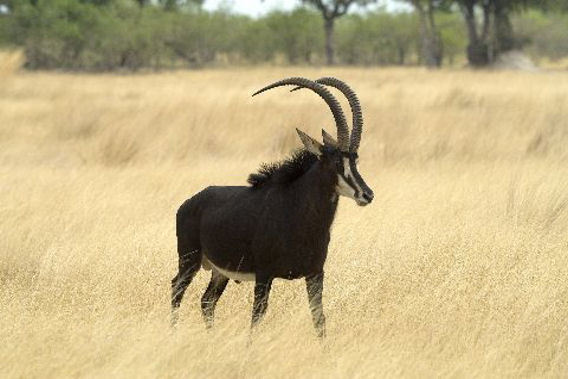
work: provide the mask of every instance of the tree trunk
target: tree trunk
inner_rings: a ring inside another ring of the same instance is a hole
[[[469,64],[473,67],[483,67],[489,65],[489,53],[487,44],[483,43],[478,40],[476,41],[470,41],[470,43],[467,47],[467,56]]]
[[[331,66],[335,64],[334,41],[334,18],[328,18],[324,20],[325,36],[326,61],[326,63]]]
[[[433,15],[433,8],[430,1],[426,11],[419,2],[414,2],[415,6],[419,16],[420,24],[421,47],[423,63],[430,68],[437,68],[441,66],[442,60],[442,50],[441,41],[438,35]]]
[[[177,10],[177,0],[163,0],[164,5],[164,9],[168,11],[173,11]]]
[[[494,61],[499,54],[514,49],[516,46],[512,25],[509,17],[510,9],[507,0],[494,0],[486,2],[482,5],[482,27],[481,36],[477,31],[477,27],[475,11],[476,0],[461,0],[460,6],[466,25],[468,32],[469,43],[467,47],[467,56],[470,66],[475,67],[483,67],[488,65]]]
[[[436,43],[431,36],[426,33],[422,32],[422,54],[424,63],[427,67],[432,68],[436,68],[440,66],[439,52],[437,50]]]
[[[478,35],[475,14],[475,1],[464,1],[460,6],[467,29],[469,43],[467,47],[467,57],[469,65],[473,67],[481,67],[489,65],[489,53],[488,46],[485,40],[485,37],[488,33],[488,20],[487,18],[489,14],[485,8],[484,11],[484,19],[483,34],[482,38]]]
[[[398,54],[398,64],[402,66],[403,65],[405,64],[405,60],[406,54],[405,48],[399,43],[397,48]]]
[[[494,12],[494,48],[496,55],[514,49],[516,45],[511,22],[509,16],[509,10],[502,0],[496,0],[493,10]]]
[[[441,67],[443,60],[443,47],[442,40],[439,33],[435,22],[434,13],[434,9],[433,0],[429,0],[428,3],[427,14],[427,18],[429,30],[429,36],[431,45],[431,49],[435,64],[436,65],[431,67]]]

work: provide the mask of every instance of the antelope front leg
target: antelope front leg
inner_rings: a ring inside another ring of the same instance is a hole
[[[312,276],[306,277],[306,284],[310,309],[312,316],[313,324],[319,338],[324,338],[326,334],[325,320],[325,316],[323,312],[322,296],[324,273],[322,272]]]
[[[257,275],[254,292],[254,299],[251,325],[251,329],[254,329],[262,319],[265,313],[267,308],[269,295],[273,278],[266,277],[262,277]]]

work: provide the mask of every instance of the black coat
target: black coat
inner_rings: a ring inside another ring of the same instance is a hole
[[[233,272],[256,274],[278,278],[294,279],[322,272],[330,239],[330,228],[336,212],[338,198],[335,192],[337,177],[332,161],[320,160],[304,149],[282,164],[264,167],[259,174],[252,174],[249,180],[253,186],[211,186],[198,193],[180,207],[177,214],[177,237],[186,243],[189,250],[200,249],[204,257],[218,268]]]

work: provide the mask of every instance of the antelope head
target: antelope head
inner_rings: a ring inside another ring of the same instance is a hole
[[[372,202],[374,196],[373,192],[365,182],[358,171],[358,150],[361,138],[363,122],[361,107],[358,98],[352,89],[345,83],[335,78],[326,77],[313,81],[304,78],[294,77],[276,82],[257,91],[253,96],[273,88],[288,85],[297,86],[292,91],[304,88],[310,89],[321,97],[328,105],[334,117],[337,130],[337,141],[324,130],[322,130],[323,144],[300,130],[296,129],[301,141],[306,149],[317,156],[320,160],[330,164],[337,175],[337,183],[335,187],[337,195],[353,198],[359,206],[365,206]],[[330,86],[339,90],[347,97],[353,116],[353,123],[351,135],[344,115],[339,103],[333,95],[329,92],[325,86]]]

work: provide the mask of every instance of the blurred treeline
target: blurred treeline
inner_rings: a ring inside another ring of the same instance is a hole
[[[6,11],[0,15],[0,44],[24,48],[27,67],[33,69],[56,69],[97,71],[151,69],[263,63],[276,64],[321,64],[325,63],[323,24],[321,15],[310,7],[302,6],[290,12],[273,12],[257,19],[224,11],[208,12],[202,10],[198,1],[185,8],[172,10],[162,4],[136,0],[9,0],[4,0]],[[419,21],[414,13],[389,13],[381,9],[360,14],[349,14],[338,19],[335,32],[336,56],[338,64],[355,65],[415,65],[421,63]],[[545,13],[535,10],[515,14],[513,21],[516,34],[525,43],[525,49],[535,58],[559,59],[568,55],[568,15]],[[447,65],[463,64],[468,39],[462,16],[459,12],[449,10],[435,15],[443,47],[443,62]]]

